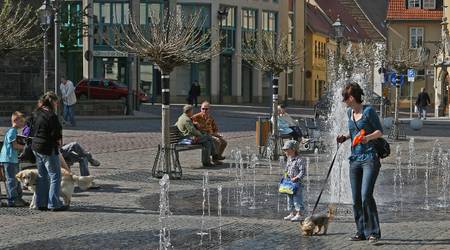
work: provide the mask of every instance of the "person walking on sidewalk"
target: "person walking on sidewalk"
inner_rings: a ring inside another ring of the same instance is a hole
[[[75,89],[74,85],[72,81],[68,80],[63,77],[62,76],[60,86],[61,96],[64,104],[63,115],[65,122],[70,122],[71,126],[76,126],[74,110],[74,107],[77,101],[75,93]]]
[[[198,104],[198,95],[199,97],[201,93],[201,89],[198,83],[198,81],[194,81],[193,84],[192,84],[188,94],[188,103],[192,105],[192,104],[195,105],[196,108]]]
[[[418,110],[418,118],[424,120],[426,119],[427,106],[431,103],[430,100],[430,98],[424,87],[422,87],[421,90],[422,91],[418,94],[417,99],[415,105],[417,106]]]

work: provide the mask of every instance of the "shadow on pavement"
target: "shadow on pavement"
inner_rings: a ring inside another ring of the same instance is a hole
[[[137,207],[111,207],[95,205],[82,205],[78,206],[74,206],[70,208],[70,212],[83,212],[104,213],[109,213],[128,214],[157,214],[160,212],[156,211],[144,210],[144,209]]]
[[[450,238],[448,239],[441,239],[443,240],[435,239],[414,239],[416,240],[410,239],[412,240],[404,239],[382,239],[374,245],[380,246],[384,246],[383,245],[387,246],[392,245],[392,246],[399,245],[407,245],[434,246],[445,245],[450,247]]]

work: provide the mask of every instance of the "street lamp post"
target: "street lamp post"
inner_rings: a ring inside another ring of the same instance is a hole
[[[334,32],[335,38],[337,45],[336,51],[335,68],[336,72],[335,79],[337,80],[338,78],[340,58],[340,44],[344,36],[343,35],[343,25],[341,22],[339,16],[334,23],[332,25]]]
[[[54,77],[54,90],[56,95],[58,92],[58,86],[60,78],[60,72],[59,68],[60,64],[60,33],[60,21],[59,14],[60,4],[61,4],[60,0],[52,0],[53,4],[54,14],[54,64],[55,64],[54,68],[55,72]]]
[[[48,78],[48,47],[48,39],[47,34],[49,27],[50,29],[52,12],[48,0],[44,0],[42,6],[38,9],[38,13],[40,17],[40,25],[43,31],[43,39],[44,45],[43,49],[44,61],[43,65],[44,81],[44,94],[47,90]]]

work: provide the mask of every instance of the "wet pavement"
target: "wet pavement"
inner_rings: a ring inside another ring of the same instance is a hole
[[[449,123],[442,122],[428,124],[420,131],[406,130],[407,135],[414,136],[413,167],[409,166],[409,141],[392,142],[391,147],[391,156],[383,160],[382,167],[375,192],[381,222],[382,240],[374,246],[364,242],[351,242],[346,239],[355,232],[351,204],[338,204],[337,217],[331,222],[327,236],[301,237],[297,223],[283,221],[282,217],[286,216],[286,198],[276,192],[281,171],[276,162],[272,162],[272,170],[266,160],[261,159],[255,169],[256,174],[253,180],[253,169],[245,168],[243,178],[237,178],[236,167],[230,156],[231,150],[239,147],[245,154],[249,146],[252,153],[256,153],[254,130],[256,115],[265,112],[264,108],[240,108],[243,115],[234,114],[232,108],[222,108],[225,115],[217,120],[230,144],[225,153],[227,157],[223,166],[208,168],[200,167],[200,150],[180,153],[180,160],[183,167],[183,179],[171,180],[169,199],[171,215],[168,220],[172,249],[385,249],[450,249],[450,208],[449,187],[443,178],[446,166],[442,162],[450,148]],[[64,129],[65,141],[77,140],[93,153],[103,164],[99,167],[90,167],[102,189],[83,192],[76,190],[70,211],[56,213],[35,211],[24,208],[0,208],[0,248],[5,249],[159,249],[159,180],[152,178],[150,172],[157,145],[160,140],[160,122],[158,118],[151,117],[143,119],[80,120],[78,127]],[[320,152],[317,159],[313,152],[302,152],[303,157],[310,157],[309,192],[305,192],[306,205],[310,211],[319,191],[331,157],[329,152]],[[199,236],[202,227],[203,175],[207,170],[209,177],[209,209],[205,200],[204,230],[209,235]],[[222,217],[218,218],[218,185],[222,185]],[[325,211],[331,192],[327,189],[318,210]],[[400,155],[395,156],[396,145],[400,145]],[[31,193],[26,190],[25,199],[31,199]],[[219,115],[222,111],[219,106],[215,114]],[[73,171],[78,174],[78,168],[74,165]],[[160,111],[154,109],[154,117]],[[4,131],[4,124],[0,132]]]

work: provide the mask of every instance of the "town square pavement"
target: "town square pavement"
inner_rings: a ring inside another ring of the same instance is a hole
[[[170,180],[170,204],[171,215],[167,222],[173,249],[450,249],[450,210],[441,204],[447,201],[441,198],[443,184],[431,176],[430,193],[435,193],[435,197],[430,195],[430,209],[425,209],[423,177],[426,155],[441,149],[444,155],[450,147],[450,122],[444,120],[434,121],[428,120],[420,131],[413,131],[405,126],[408,139],[391,143],[392,155],[382,161],[383,166],[377,184],[376,196],[379,205],[382,239],[375,246],[365,242],[351,242],[346,239],[355,232],[349,204],[338,204],[338,216],[330,223],[328,234],[308,237],[300,236],[297,223],[282,221],[285,214],[285,198],[276,193],[281,171],[277,161],[273,161],[270,167],[268,160],[260,159],[254,169],[244,169],[245,179],[239,179],[235,166],[230,158],[231,151],[240,148],[246,161],[247,152],[257,153],[258,149],[255,144],[255,122],[257,116],[266,116],[271,111],[265,107],[221,106],[214,109],[220,129],[230,144],[224,154],[227,158],[222,166],[202,168],[200,161],[200,150],[181,152],[180,159],[183,169],[183,177],[179,180]],[[76,189],[70,210],[65,212],[43,212],[20,208],[0,208],[0,249],[158,249],[160,224],[158,207],[159,201],[159,180],[151,177],[151,169],[160,137],[160,106],[149,106],[144,107],[132,118],[114,117],[78,117],[77,127],[64,127],[64,142],[77,141],[87,148],[102,164],[98,167],[91,167],[91,171],[101,188],[83,192]],[[318,155],[305,150],[302,155],[309,157],[311,165],[309,173],[310,192],[305,194],[309,210],[316,197],[331,159],[329,151],[320,151]],[[409,140],[412,136],[415,141],[414,156],[417,172],[414,182],[409,180],[408,164]],[[236,199],[237,187],[243,186],[249,197],[255,197],[256,209],[249,209],[250,205],[239,205]],[[210,200],[204,204],[210,204],[210,211],[206,207],[204,217],[202,206],[203,197],[202,186],[204,173],[208,171]],[[292,108],[291,113],[299,118],[312,115],[312,109]],[[222,216],[218,218],[218,185],[222,186]],[[392,185],[398,178],[397,165],[403,169],[402,190],[399,195],[400,184]],[[179,115],[181,106],[175,106],[171,113],[172,121]],[[1,119],[0,134],[5,131],[8,119]],[[25,199],[31,199],[31,193],[26,190]],[[326,198],[319,208],[324,211],[326,204]],[[198,235],[200,231],[209,233],[203,236]],[[71,170],[78,173],[76,164]],[[395,153],[398,144],[400,154]]]

